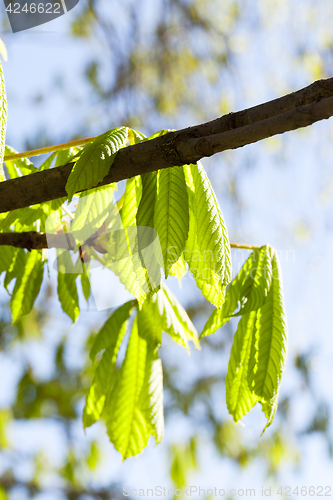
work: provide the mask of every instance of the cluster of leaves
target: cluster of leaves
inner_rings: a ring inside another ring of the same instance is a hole
[[[68,197],[2,214],[0,218],[0,231],[41,231],[47,234],[54,232],[63,243],[70,232],[75,243],[73,252],[78,254],[74,266],[68,250],[57,250],[58,296],[63,310],[75,323],[80,309],[76,280],[80,274],[83,296],[88,300],[91,294],[89,275],[92,261],[96,261],[114,271],[123,285],[137,299],[123,305],[113,313],[96,337],[90,353],[92,361],[101,351],[105,351],[96,366],[83,415],[84,426],[90,426],[104,415],[110,439],[124,459],[142,452],[152,434],[159,443],[163,436],[162,368],[158,353],[164,331],[188,349],[188,339],[198,345],[197,332],[182,306],[161,281],[161,267],[165,276],[175,275],[180,281],[187,271],[191,272],[202,294],[216,307],[200,337],[213,333],[234,314],[241,316],[232,349],[226,381],[228,409],[235,421],[240,420],[259,400],[270,426],[276,410],[280,382],[286,359],[286,327],[279,262],[276,253],[267,246],[253,252],[224,295],[231,278],[231,255],[227,231],[221,210],[208,178],[201,164],[169,168],[128,179],[123,197],[116,203],[112,203],[116,184],[100,188],[94,188],[107,175],[120,148],[159,136],[168,132],[163,130],[147,138],[141,133],[127,127],[118,127],[94,139],[83,148],[74,148],[54,153],[40,166],[39,171],[71,162],[73,166],[66,185]],[[4,286],[11,296],[11,310],[14,324],[31,311],[42,285],[47,255],[42,251],[3,246],[0,250],[0,274],[4,273]],[[6,170],[9,178],[32,174],[38,170],[28,159],[6,160]],[[1,155],[16,153],[12,148],[4,146],[7,111],[4,81],[2,76]],[[131,319],[131,326],[125,358],[120,368],[116,369],[117,358],[134,308],[136,312]],[[65,206],[77,192],[81,192],[74,214]],[[70,224],[64,219],[65,214],[71,217]]]
[[[76,494],[81,497],[88,495],[94,498],[122,497],[122,491],[109,476],[108,489],[100,489],[89,481],[95,467],[101,468],[106,463],[104,433],[98,431],[100,438],[96,441],[96,429],[89,432],[78,441],[78,431],[82,409],[81,403],[85,392],[89,390],[96,363],[91,367],[89,356],[81,356],[80,366],[72,363],[72,341],[82,329],[78,324],[71,332],[57,323],[58,339],[53,358],[49,360],[47,372],[42,375],[39,369],[39,359],[32,359],[29,354],[31,342],[38,344],[40,349],[48,348],[48,331],[55,327],[53,287],[49,285],[42,293],[42,298],[28,316],[24,316],[16,326],[10,326],[10,312],[5,303],[1,309],[6,318],[0,319],[0,344],[4,360],[17,358],[17,352],[21,353],[23,369],[22,375],[18,381],[16,398],[7,410],[0,411],[0,461],[6,465],[0,479],[1,485],[11,493],[17,489],[16,468],[29,462],[33,475],[18,484],[23,491],[29,491],[31,498],[42,492],[54,493],[51,481],[46,484],[39,480],[47,474],[62,481],[62,494],[68,499]],[[226,458],[239,468],[254,467],[258,460],[264,466],[261,470],[269,475],[271,481],[282,465],[291,465],[298,459],[294,449],[295,443],[288,431],[291,422],[285,412],[288,405],[284,398],[279,404],[279,418],[274,423],[274,431],[266,434],[261,440],[247,443],[241,425],[235,425],[216,404],[216,394],[222,393],[227,364],[221,361],[230,350],[234,326],[230,323],[225,326],[223,335],[211,335],[202,340],[203,351],[195,351],[188,359],[184,352],[186,363],[179,364],[175,355],[173,342],[165,338],[160,353],[163,365],[164,413],[166,429],[176,416],[191,430],[189,435],[172,439],[172,432],[168,438],[173,443],[168,446],[166,472],[177,489],[188,484],[195,468],[200,473],[200,456],[203,447],[207,446],[225,461]],[[38,435],[46,425],[51,435],[55,428],[61,429],[61,447],[66,450],[60,463],[51,461],[48,451],[50,447],[49,440],[45,442],[45,450],[41,443],[27,454],[21,449],[20,442],[10,438],[17,426],[29,425],[38,425]],[[211,308],[207,302],[203,300],[194,307],[188,307],[187,311],[194,323]],[[91,331],[85,342],[88,354],[97,335]],[[211,370],[193,370],[199,361],[202,367],[208,362]],[[189,378],[189,374],[195,375],[195,381]],[[295,391],[290,396],[292,402],[295,397]],[[10,430],[9,441],[4,439]],[[198,404],[203,408],[198,412]]]
[[[124,286],[136,299],[125,304],[115,311],[98,334],[91,351],[92,360],[103,349],[103,355],[96,363],[95,373],[88,393],[83,419],[85,427],[91,425],[103,415],[110,439],[125,458],[137,454],[146,446],[151,434],[159,442],[163,436],[162,369],[158,354],[163,330],[177,342],[188,348],[188,339],[197,344],[197,333],[184,309],[161,281],[160,267],[166,276],[173,275],[180,279],[190,270],[203,295],[216,307],[200,337],[213,333],[233,315],[241,316],[232,349],[226,382],[228,410],[238,422],[259,400],[270,426],[276,410],[279,386],[286,360],[286,326],[278,256],[268,245],[253,252],[225,293],[225,289],[231,279],[231,257],[227,231],[217,199],[201,164],[169,168],[128,179],[124,194],[116,204],[111,199],[117,185],[93,189],[107,174],[118,151],[129,142],[133,144],[147,139],[140,133],[126,127],[120,127],[103,134],[83,148],[52,154],[39,169],[44,169],[71,161],[74,165],[66,186],[69,202],[76,192],[83,190],[73,215],[64,205],[64,199],[18,210],[2,215],[1,231],[16,231],[39,230],[49,232],[50,218],[59,237],[67,231],[73,236],[78,254],[74,267],[67,250],[58,251],[58,296],[63,309],[75,323],[79,313],[79,301],[76,281],[79,275],[84,296],[88,300],[91,292],[89,278],[91,261],[96,260],[114,271]],[[4,285],[7,290],[12,280],[16,279],[11,295],[11,307],[14,323],[31,310],[41,287],[47,257],[40,251],[1,247],[1,272],[5,270]],[[38,170],[29,160],[6,161],[6,169],[11,178]],[[134,310],[125,358],[119,370],[116,366],[117,357],[126,332],[131,314]],[[161,259],[156,251],[149,254],[149,264],[144,254],[153,239],[146,234],[149,229],[156,232]],[[68,212],[72,218],[70,225],[63,218]],[[165,130],[153,135],[148,140],[167,132]]]
[[[96,336],[89,355],[93,361],[96,355],[104,349],[103,355],[96,366],[91,386],[89,390],[83,415],[84,426],[90,426],[103,415],[106,421],[108,433],[117,450],[122,453],[123,458],[138,454],[146,446],[150,435],[154,436],[157,443],[161,441],[164,428],[162,366],[157,352],[161,344],[163,331],[167,332],[176,342],[186,346],[189,339],[197,344],[197,331],[185,311],[164,284],[150,301],[146,301],[140,310],[136,301],[127,302],[113,313]],[[136,314],[132,321],[130,334],[125,357],[119,371],[115,371],[115,365],[120,346],[124,338],[131,313],[135,308]]]

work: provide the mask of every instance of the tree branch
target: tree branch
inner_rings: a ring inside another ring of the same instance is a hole
[[[58,234],[49,234],[32,231],[27,232],[19,232],[21,233],[10,232],[0,233],[0,246],[6,245],[24,249],[33,250],[31,249],[39,250],[49,248],[56,248],[61,249],[74,250],[77,248],[74,237],[71,233],[66,233],[62,231]],[[260,246],[238,243],[230,243],[230,247],[237,249],[255,250],[260,248]],[[93,246],[98,243],[98,237],[104,235],[95,233],[97,235],[93,235],[81,245],[83,246]]]
[[[158,138],[121,149],[118,154],[108,174],[98,186],[105,185],[155,170],[197,162],[202,158],[230,149],[235,149],[271,136],[310,125],[317,121],[328,118],[333,115],[333,78],[315,82],[309,86],[280,98],[239,112],[229,114],[209,122],[166,134]],[[9,211],[67,196],[65,186],[73,164],[66,165],[0,183],[0,213]]]
[[[75,249],[75,240],[71,234],[62,232],[59,234],[49,234],[33,231],[26,232],[8,232],[0,233],[0,245],[12,246],[18,248],[22,248],[30,250],[34,249],[39,250],[49,248],[55,248],[73,250]]]

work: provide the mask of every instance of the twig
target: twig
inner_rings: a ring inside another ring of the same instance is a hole
[[[92,137],[86,138],[72,141],[52,146],[45,147],[20,153],[10,154],[4,156],[4,161],[8,161],[16,159],[24,158],[41,155],[46,153],[68,149],[77,146],[84,145],[92,141],[96,136]]]

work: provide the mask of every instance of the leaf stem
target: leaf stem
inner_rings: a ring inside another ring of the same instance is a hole
[[[230,247],[233,248],[245,249],[252,250],[258,250],[262,247],[260,246],[253,245],[249,244],[235,243],[230,243]]]
[[[25,152],[6,155],[4,157],[4,161],[17,159],[40,155],[51,152],[63,150],[72,147],[77,146],[84,145],[92,141],[96,136],[92,137],[86,138],[72,141],[56,145],[28,151]]]

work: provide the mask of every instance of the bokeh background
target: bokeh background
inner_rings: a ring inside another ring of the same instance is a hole
[[[279,409],[272,425],[259,437],[266,421],[258,406],[244,419],[244,427],[234,424],[226,409],[224,380],[233,336],[238,324],[233,321],[202,342],[202,350],[193,352],[189,358],[186,351],[165,336],[161,353],[164,366],[166,430],[163,442],[155,448],[153,440],[141,455],[123,463],[109,442],[102,422],[84,432],[81,421],[84,395],[91,379],[91,366],[87,355],[92,336],[104,322],[110,312],[85,309],[74,326],[61,311],[52,277],[45,283],[33,312],[13,328],[6,294],[1,290],[1,317],[0,317],[0,500],[122,498],[125,484],[131,489],[187,486],[224,489],[227,499],[232,487],[238,492],[233,498],[246,497],[246,489],[255,488],[256,498],[262,497],[262,487],[271,488],[271,497],[284,498],[276,492],[291,493],[288,498],[310,497],[309,486],[324,486],[323,494],[333,495],[332,472],[333,363],[332,319],[333,237],[333,120],[317,123],[309,128],[271,138],[203,161],[216,192],[230,233],[230,241],[260,245],[269,243],[278,250],[284,276],[285,301],[289,326],[289,361],[281,385]],[[1,39],[7,44],[8,62],[3,63],[9,104],[7,143],[19,151],[65,142],[76,138],[94,136],[119,125],[128,125],[148,135],[163,128],[181,128],[212,119],[231,111],[241,110],[306,86],[316,79],[333,76],[333,3],[327,0],[80,0],[78,6],[61,18],[22,33],[11,34],[4,6],[0,5]],[[183,281],[181,289],[175,279],[167,280],[200,331],[213,308],[202,297],[189,275]],[[246,251],[233,251],[233,267],[235,273],[247,257]],[[301,486],[308,487],[306,495],[301,495]],[[208,493],[199,498],[216,498]],[[43,158],[35,159],[37,167]]]

